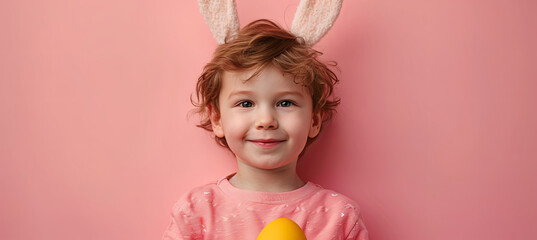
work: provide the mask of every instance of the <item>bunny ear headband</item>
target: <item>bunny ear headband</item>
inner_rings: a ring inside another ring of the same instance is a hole
[[[321,39],[331,27],[338,15],[342,4],[342,0],[301,0],[297,8],[291,27],[291,33],[304,39],[305,43],[309,45],[313,45]],[[238,33],[239,29],[239,22],[236,8],[234,0],[198,0],[201,12],[212,33],[218,44],[223,44],[227,38],[231,37]]]

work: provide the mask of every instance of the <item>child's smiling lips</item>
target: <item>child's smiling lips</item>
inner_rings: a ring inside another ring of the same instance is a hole
[[[271,139],[254,139],[250,140],[247,140],[261,147],[263,147],[267,148],[275,146],[282,142],[286,141],[285,140]]]

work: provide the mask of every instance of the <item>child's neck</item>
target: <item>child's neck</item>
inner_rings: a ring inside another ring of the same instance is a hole
[[[305,182],[300,179],[296,172],[296,166],[289,166],[285,168],[275,169],[270,169],[270,170],[254,168],[244,164],[239,163],[238,170],[236,174],[229,179],[229,182],[235,187],[240,189],[264,192],[285,192],[295,190],[305,185]]]

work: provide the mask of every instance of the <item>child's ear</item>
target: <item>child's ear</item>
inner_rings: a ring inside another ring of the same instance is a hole
[[[222,138],[224,137],[224,133],[221,121],[220,115],[217,110],[215,110],[213,106],[208,106],[208,110],[209,116],[211,123],[212,129],[214,133],[217,137]]]
[[[313,115],[312,122],[308,136],[309,138],[313,138],[317,136],[319,133],[321,128],[322,120],[322,114],[320,113],[318,113]]]

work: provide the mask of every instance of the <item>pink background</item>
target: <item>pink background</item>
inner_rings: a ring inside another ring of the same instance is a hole
[[[507,1],[420,0],[396,1],[347,0],[333,29],[315,48],[325,53],[322,59],[339,61],[341,83],[335,93],[343,99],[338,115],[302,160],[300,170],[302,176],[351,197],[360,203],[372,240],[481,239],[537,239],[537,73],[537,3],[531,0]],[[51,0],[47,1],[9,0],[0,2],[0,197],[0,239],[159,239],[167,225],[172,204],[188,189],[225,176],[235,170],[232,156],[216,145],[209,134],[195,127],[196,116],[186,117],[192,107],[189,100],[197,78],[216,45],[194,1],[106,0]],[[242,25],[258,18],[274,19],[285,27],[290,25],[298,0],[256,1],[238,0],[237,4]]]

